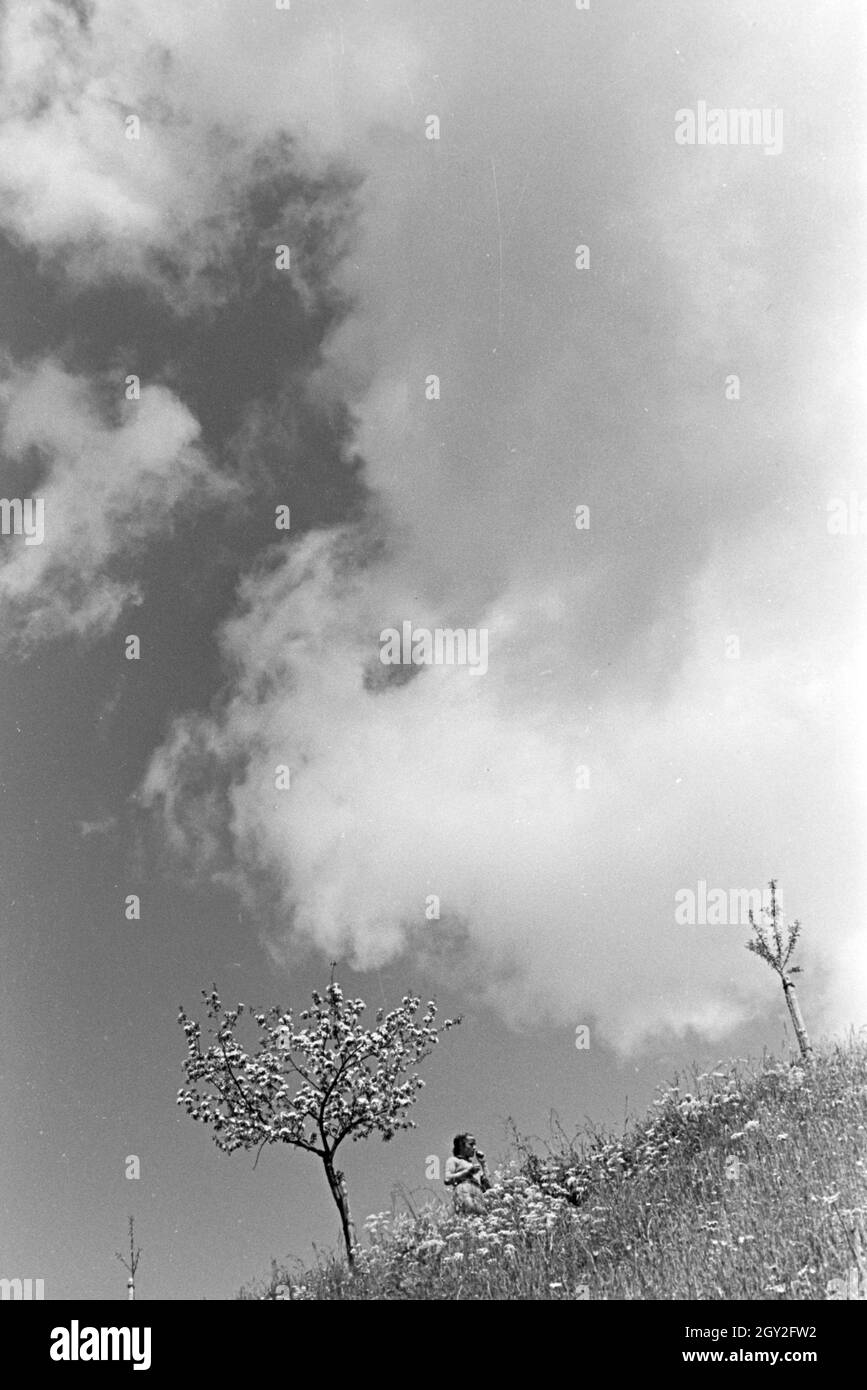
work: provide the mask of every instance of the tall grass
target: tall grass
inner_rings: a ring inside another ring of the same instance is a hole
[[[662,1089],[650,1112],[619,1139],[596,1133],[537,1152],[519,1140],[510,1159],[496,1173],[483,1216],[457,1216],[447,1204],[432,1203],[417,1213],[379,1214],[366,1221],[368,1240],[353,1272],[337,1257],[321,1258],[317,1267],[293,1273],[275,1265],[270,1279],[241,1290],[240,1299],[465,1300],[610,1299],[804,1300],[828,1298],[835,1281],[867,1298],[867,1263],[861,1244],[867,1218],[867,1041],[863,1036],[817,1050],[812,1063],[728,1063],[691,1079],[689,1090],[676,1081]]]

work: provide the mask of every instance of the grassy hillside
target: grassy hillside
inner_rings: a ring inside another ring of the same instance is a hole
[[[511,1160],[496,1173],[484,1216],[456,1217],[447,1202],[427,1206],[417,1216],[381,1214],[366,1221],[367,1238],[354,1273],[336,1256],[302,1272],[276,1268],[270,1280],[241,1291],[241,1299],[707,1299],[826,1299],[841,1279],[851,1295],[867,1297],[867,1240],[861,1254],[861,1234],[867,1231],[867,1041],[862,1037],[818,1050],[812,1066],[766,1060],[759,1066],[731,1062],[693,1079],[688,1089],[677,1082],[663,1089],[648,1114],[620,1139],[597,1135],[538,1154],[519,1142]]]

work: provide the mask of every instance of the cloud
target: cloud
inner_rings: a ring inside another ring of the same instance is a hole
[[[120,281],[137,280],[143,314],[129,317],[119,355],[152,358],[153,289],[176,319],[193,319],[207,351],[208,316],[231,303],[232,313],[212,331],[243,332],[237,351],[286,357],[285,333],[297,308],[312,321],[330,314],[328,269],[349,224],[347,205],[356,176],[347,173],[346,153],[403,104],[416,59],[394,5],[375,22],[350,4],[333,5],[326,30],[309,7],[246,13],[233,3],[192,0],[182,17],[168,0],[124,6],[12,0],[0,18],[0,227],[50,265],[53,283],[76,292],[100,286],[109,306]],[[0,594],[15,634],[25,645],[64,633],[93,634],[109,631],[127,605],[141,601],[143,543],[171,531],[180,505],[220,501],[235,495],[227,480],[210,467],[192,411],[167,386],[147,385],[123,418],[109,419],[96,400],[111,388],[95,371],[92,386],[58,363],[76,361],[75,327],[52,360],[8,371],[3,393],[8,477],[38,482],[49,526],[43,545],[5,544],[0,555]],[[285,382],[279,409],[262,383],[270,376],[239,367],[233,381],[250,399],[234,401],[225,346],[214,354],[211,382],[198,362],[192,380],[219,439],[248,494],[275,471],[255,453],[279,454],[285,441],[274,421],[281,413],[295,429],[295,380]],[[273,347],[258,340],[237,309],[271,299],[276,245],[291,243],[292,263],[284,317],[267,316]],[[178,376],[171,352],[185,330],[166,320],[166,358],[158,374],[171,384]],[[304,346],[291,368],[301,383],[312,366],[315,348]],[[84,351],[89,361],[102,325],[89,332],[85,313]],[[243,422],[234,451],[224,432],[235,418]],[[234,411],[213,409],[216,392],[225,389]]]
[[[165,386],[144,385],[137,401],[124,401],[113,421],[98,401],[95,384],[68,372],[54,360],[44,360],[33,367],[10,369],[2,383],[2,449],[6,456],[8,481],[17,476],[21,496],[43,499],[45,534],[41,544],[26,545],[21,536],[4,536],[0,556],[0,603],[5,611],[7,639],[14,636],[26,646],[36,640],[68,633],[95,637],[109,630],[126,606],[140,601],[142,591],[129,565],[149,541],[172,525],[183,508],[227,499],[233,484],[211,470],[197,443],[199,426],[189,411]]]
[[[223,827],[240,870],[276,886],[271,947],[280,959],[294,939],[368,970],[408,953],[473,982],[473,992],[517,1023],[597,1019],[607,1039],[626,1051],[660,1028],[721,1035],[766,997],[766,985],[742,948],[745,928],[679,927],[674,918],[675,893],[698,881],[760,889],[781,862],[815,857],[806,827],[797,829],[781,807],[794,788],[809,789],[815,811],[844,833],[844,816],[820,778],[836,727],[828,655],[774,635],[775,621],[788,609],[786,536],[779,528],[763,553],[722,551],[708,564],[692,597],[694,634],[670,693],[660,701],[624,687],[595,710],[566,693],[562,679],[544,680],[536,655],[557,661],[557,609],[505,599],[477,616],[491,630],[490,671],[481,679],[458,667],[428,667],[403,684],[367,680],[378,659],[380,626],[395,596],[388,566],[360,571],[349,563],[353,538],[315,535],[294,546],[275,567],[244,582],[238,614],[223,629],[224,658],[233,675],[220,715],[182,720],[151,766],[143,792],[145,803],[162,805],[174,843],[213,871],[226,863]],[[732,599],[730,567],[735,559],[745,651],[737,662],[727,661],[719,612]],[[772,621],[748,600],[759,582],[781,602]],[[576,687],[593,678],[565,651]],[[432,893],[440,899],[441,921],[427,921],[425,907]],[[590,787],[576,787],[576,763],[589,767]],[[289,789],[275,787],[280,766],[292,771]],[[433,624],[435,614],[414,608],[415,622]],[[527,684],[531,661],[539,679]]]
[[[393,4],[376,22],[349,2],[332,6],[324,29],[313,6],[244,8],[229,0],[190,0],[181,14],[171,0],[131,0],[120,9],[108,0],[77,6],[54,0],[11,0],[2,18],[0,125],[1,222],[13,236],[38,249],[76,280],[103,280],[112,276],[148,278],[176,296],[202,297],[208,272],[237,231],[237,201],[257,152],[282,136],[282,159],[310,178],[363,141],[379,122],[393,118],[405,101],[405,83],[417,60]]]
[[[271,950],[282,960],[304,943],[368,969],[407,952],[445,974],[459,968],[475,993],[514,1021],[597,1022],[624,1051],[658,1029],[723,1034],[767,996],[738,938],[674,924],[674,893],[701,880],[750,889],[779,873],[800,914],[823,923],[815,958],[828,975],[827,1019],[841,1017],[849,929],[865,899],[856,869],[857,803],[833,773],[839,737],[858,743],[855,659],[863,569],[824,529],[825,499],[857,475],[845,350],[855,238],[844,169],[852,133],[829,122],[822,94],[846,83],[841,37],[802,0],[747,1],[734,17],[710,5],[626,6],[591,16],[573,10],[443,2],[436,27],[398,3],[250,9],[233,3],[92,5],[86,14],[44,2],[8,7],[1,169],[6,228],[81,279],[144,276],[187,311],[217,297],[244,219],[254,160],[316,180],[349,163],[362,175],[358,238],[330,283],[351,309],[299,379],[317,407],[348,409],[371,500],[361,521],[289,539],[253,560],[222,633],[227,685],[212,714],[185,714],[150,764],[142,797],[161,808],[174,846],[250,894],[271,885]],[[46,502],[65,517],[63,535],[6,562],[0,591],[36,624],[101,631],[138,591],[118,569],[126,527],[140,543],[169,522],[184,498],[215,495],[189,411],[162,387],[114,426],[56,366],[19,379],[8,401],[7,448],[48,459]],[[431,667],[404,681],[382,678],[377,634],[403,622],[490,629],[489,673]],[[698,99],[786,111],[785,152],[679,148],[673,138],[675,110]],[[254,451],[269,411],[251,400],[245,446]],[[804,238],[819,205],[838,232]],[[428,112],[442,119],[439,142],[423,135]],[[140,141],[124,138],[127,114],[141,117]],[[425,918],[427,896],[440,897],[440,923]],[[590,529],[575,529],[575,506],[590,507]],[[590,246],[589,270],[576,270],[576,245]],[[277,766],[291,768],[291,788],[275,787]],[[438,401],[424,393],[430,374],[441,379]],[[741,382],[737,402],[724,394],[731,373]]]
[[[514,1022],[596,1020],[609,1041],[626,1051],[660,1029],[720,1036],[767,1001],[768,985],[742,947],[745,929],[676,926],[674,894],[699,882],[752,889],[782,875],[789,903],[814,924],[805,947],[828,984],[824,1019],[839,1023],[854,999],[841,988],[852,921],[862,903],[855,800],[829,771],[838,737],[857,743],[856,652],[864,569],[828,538],[823,515],[831,478],[855,475],[852,444],[827,405],[841,352],[809,370],[788,345],[808,341],[833,304],[846,316],[837,275],[851,250],[805,247],[791,237],[815,199],[822,116],[807,76],[817,64],[829,81],[841,59],[836,39],[800,34],[800,67],[778,45],[792,7],[745,7],[749,51],[727,38],[724,21],[682,5],[649,23],[636,5],[590,59],[574,15],[512,17],[506,47],[522,56],[505,74],[494,9],[472,34],[453,6],[432,40],[414,100],[415,126],[368,148],[360,246],[339,274],[356,307],[331,339],[312,388],[325,400],[350,401],[373,500],[367,529],[309,536],[247,578],[222,640],[229,681],[219,713],[181,720],[147,776],[145,798],[163,806],[175,843],[275,889],[271,948],[283,960],[303,941],[369,969],[406,953],[458,978]],[[684,151],[673,142],[674,112],[698,91],[724,104],[798,107],[785,158],[747,160],[754,151]],[[402,622],[490,628],[490,673],[432,667],[401,683],[372,678],[379,630]],[[726,64],[710,67],[698,43],[707,22]],[[424,144],[422,112],[442,114],[439,146]],[[591,271],[575,272],[575,244],[591,246]],[[724,395],[729,372],[744,385],[737,403]],[[576,505],[590,506],[590,530],[575,529]],[[429,894],[441,899],[441,922],[425,918]],[[275,789],[276,767],[291,768],[291,789]],[[440,377],[440,400],[425,395],[429,374]],[[590,786],[576,787],[576,764],[589,768]]]

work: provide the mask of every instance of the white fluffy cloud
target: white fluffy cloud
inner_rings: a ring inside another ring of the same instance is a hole
[[[217,251],[229,232],[230,195],[248,176],[252,159],[263,143],[285,136],[285,163],[313,172],[362,143],[380,121],[396,119],[407,101],[405,84],[417,61],[395,5],[388,6],[374,23],[356,4],[331,5],[325,27],[315,5],[239,5],[233,0],[190,0],[181,9],[171,0],[96,1],[82,10],[58,0],[10,1],[0,22],[0,183],[3,226],[26,243],[63,259],[70,274],[94,280],[109,274],[153,275],[157,256],[170,252],[191,276]],[[137,139],[127,139],[127,118],[139,120]]]
[[[277,954],[300,938],[369,967],[408,951],[464,971],[472,989],[514,1019],[598,1020],[609,1039],[625,1050],[659,1028],[723,1034],[773,988],[742,949],[745,928],[677,927],[674,893],[688,887],[758,888],[780,875],[826,989],[826,1023],[859,1017],[850,980],[867,968],[851,931],[864,902],[857,773],[867,770],[856,714],[864,565],[825,531],[825,500],[857,471],[850,438],[827,402],[840,392],[841,343],[808,366],[789,345],[810,341],[839,297],[840,247],[805,248],[791,237],[815,200],[824,124],[808,71],[833,81],[838,49],[803,26],[792,62],[790,6],[746,6],[750,45],[733,44],[712,7],[602,17],[603,37],[573,14],[518,17],[501,42],[493,6],[472,26],[450,5],[431,39],[414,99],[415,135],[370,146],[362,242],[343,273],[358,305],[331,343],[316,386],[351,403],[386,546],[374,565],[354,559],[344,540],[309,538],[243,587],[239,615],[223,631],[227,665],[234,673],[220,716],[185,719],[152,765],[145,795],[164,804],[176,841],[214,854],[222,821],[240,865],[278,886]],[[408,618],[417,624],[490,627],[490,673],[433,668],[386,690],[365,681],[380,629]],[[674,110],[703,92],[723,104],[783,105],[790,114],[785,161],[753,151],[684,151],[673,143]],[[422,112],[443,115],[440,145],[424,145]],[[840,739],[851,748],[853,781],[833,773]],[[592,273],[575,274],[575,243],[590,244]],[[442,924],[425,920],[427,895],[440,896]],[[591,530],[575,531],[576,504],[591,506]],[[291,791],[274,790],[276,766],[292,768]],[[741,400],[725,400],[729,372],[742,379]],[[428,374],[441,376],[441,400],[425,399]],[[575,789],[575,764],[590,767],[590,788]],[[216,769],[227,787],[225,805],[213,792]],[[729,56],[711,70],[704,50]]]
[[[109,630],[126,604],[138,601],[139,588],[127,565],[148,539],[170,527],[180,505],[213,501],[228,496],[232,485],[211,471],[197,443],[199,426],[187,408],[164,386],[143,386],[139,400],[125,402],[119,421],[109,421],[96,401],[92,384],[49,359],[32,368],[11,371],[2,383],[2,448],[9,462],[39,459],[38,470],[21,468],[20,478],[30,473],[27,497],[44,503],[44,537],[40,544],[26,544],[24,536],[6,535],[0,555],[0,594],[6,638],[15,635],[25,643],[69,632],[92,635]]]
[[[676,927],[674,893],[698,882],[752,889],[779,873],[790,904],[814,926],[814,961],[827,975],[829,1022],[855,1016],[849,981],[866,970],[851,930],[865,904],[855,770],[865,771],[857,718],[860,561],[823,527],[827,496],[856,485],[845,348],[854,244],[844,171],[851,135],[822,106],[843,71],[840,42],[805,0],[750,0],[733,15],[708,2],[577,10],[444,0],[435,17],[398,3],[242,7],[233,0],[92,5],[87,25],[44,0],[9,6],[0,174],[7,228],[80,274],[153,273],[153,255],[170,251],[193,277],[226,233],[227,209],[256,149],[285,137],[287,161],[306,171],[346,158],[364,174],[361,234],[340,275],[354,307],[318,362],[313,391],[351,407],[373,501],[368,527],[292,539],[243,582],[237,614],[222,629],[229,680],[220,712],[181,719],[147,775],[144,798],[162,805],[173,841],[225,875],[227,850],[240,873],[273,882],[284,927],[271,933],[278,956],[300,939],[369,967],[414,950],[442,970],[458,961],[475,991],[513,1018],[596,1019],[623,1049],[658,1027],[723,1033],[769,988],[740,946],[743,930]],[[71,386],[70,416],[87,421],[68,492],[67,552],[94,583],[82,624],[106,621],[129,593],[107,571],[122,528],[171,475],[180,493],[203,482],[191,418],[165,391],[149,396],[157,463],[137,464],[144,438],[132,420],[109,431]],[[380,629],[402,622],[491,629],[489,673],[432,667],[402,685],[374,680]],[[679,148],[673,140],[675,110],[698,100],[784,108],[785,152]],[[43,443],[56,489],[70,479],[68,433],[19,404],[8,439]],[[4,573],[9,595],[64,572],[31,550]],[[114,504],[107,434],[133,467]],[[110,504],[94,519],[83,501],[99,473]],[[821,205],[836,233],[804,237]],[[125,114],[142,117],[141,141],[123,139]],[[426,114],[441,116],[441,141],[424,140]],[[590,505],[591,530],[575,531],[574,507]],[[576,244],[590,245],[590,270],[575,271]],[[441,898],[441,924],[423,915],[430,894]],[[427,401],[423,382],[436,373],[442,399]],[[275,768],[286,764],[293,786],[275,790]],[[576,763],[590,767],[590,787],[575,788]],[[740,401],[723,394],[730,373],[741,381]]]
[[[624,688],[587,717],[585,702],[570,698],[562,670],[527,687],[529,654],[557,646],[557,612],[505,600],[477,617],[490,628],[490,671],[476,678],[466,669],[430,666],[406,683],[384,686],[365,678],[377,663],[380,627],[393,599],[393,573],[346,569],[346,549],[325,536],[309,536],[263,576],[245,581],[238,614],[223,631],[226,662],[236,672],[221,716],[184,719],[150,768],[144,800],[162,805],[177,843],[223,865],[214,819],[228,821],[238,863],[278,885],[277,921],[291,924],[290,934],[363,969],[384,964],[406,950],[468,971],[475,991],[518,1022],[597,1018],[610,1042],[627,1050],[651,1030],[692,1027],[717,1036],[743,1016],[768,987],[742,948],[745,929],[678,926],[674,917],[675,893],[703,878],[712,886],[761,888],[782,863],[791,866],[788,891],[810,893],[809,874],[833,869],[834,860],[797,807],[803,796],[845,846],[847,806],[824,782],[823,767],[851,712],[832,695],[831,653],[794,638],[781,642],[776,625],[798,609],[787,594],[786,536],[769,528],[767,552],[723,548],[706,568],[691,601],[694,632],[668,696],[656,701]],[[737,595],[745,649],[738,661],[727,660],[719,614]],[[224,811],[215,802],[209,767],[230,774]],[[564,653],[574,689],[589,679],[575,651]],[[773,615],[756,608],[748,595],[757,584],[774,596]],[[441,922],[427,921],[424,908],[431,893],[440,898]],[[846,924],[826,925],[829,962]],[[278,767],[292,770],[289,790],[274,787]],[[590,767],[590,787],[576,787],[577,763]],[[414,620],[434,626],[436,615],[414,608]],[[286,943],[282,927],[273,936],[278,956]],[[827,598],[818,584],[813,617]]]

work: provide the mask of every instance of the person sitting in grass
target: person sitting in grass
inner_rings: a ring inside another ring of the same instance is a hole
[[[491,1186],[486,1170],[484,1154],[477,1150],[475,1138],[471,1134],[463,1133],[456,1136],[453,1143],[453,1154],[446,1162],[444,1177],[445,1185],[452,1188],[455,1212],[467,1214],[477,1214],[485,1210],[484,1194]]]

